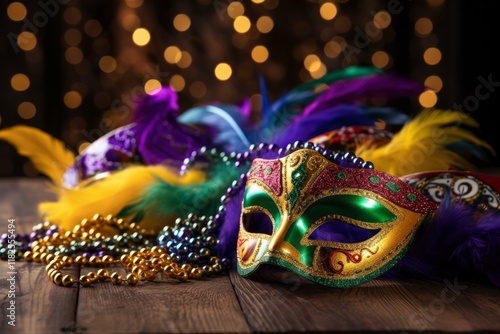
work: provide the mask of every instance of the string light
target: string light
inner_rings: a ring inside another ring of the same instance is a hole
[[[137,28],[133,33],[132,38],[134,43],[139,46],[144,46],[148,44],[150,40],[150,35],[149,31],[145,28]]]
[[[327,57],[331,58],[335,58],[339,56],[342,51],[342,47],[340,43],[335,40],[330,40],[332,41],[327,42],[324,47],[324,52]]]
[[[176,15],[173,21],[174,28],[179,31],[182,32],[188,30],[191,24],[191,21],[189,17],[185,14],[179,14],[177,15]]]
[[[338,11],[337,8],[334,3],[328,2],[324,2],[320,7],[320,13],[321,17],[325,20],[330,20],[334,19],[337,14]]]
[[[172,76],[169,83],[172,86],[175,91],[179,92],[183,90],[185,86],[185,79],[180,75],[177,74]]]
[[[17,38],[17,43],[19,47],[20,48],[25,51],[30,51],[34,49],[36,47],[37,43],[37,39],[35,35],[31,32],[27,31],[24,31],[19,34]]]
[[[427,90],[425,91],[419,95],[419,102],[422,107],[426,108],[430,108],[434,107],[437,102],[437,96],[435,92],[431,90]]]
[[[82,40],[82,35],[80,31],[74,28],[70,28],[64,33],[63,37],[66,44],[70,46],[76,46],[80,44]]]
[[[438,48],[432,47],[427,49],[426,49],[423,56],[425,62],[429,65],[434,65],[438,64],[441,60],[442,54],[441,56],[441,52]]]
[[[247,16],[239,16],[234,20],[233,25],[233,26],[236,32],[240,33],[244,33],[248,32],[251,26],[251,23]]]
[[[144,91],[149,95],[154,95],[160,91],[162,86],[161,82],[159,80],[155,79],[149,79],[144,85]]]
[[[24,91],[28,89],[30,85],[30,82],[29,77],[22,73],[17,73],[11,77],[11,86],[14,90],[19,91]]]
[[[69,47],[65,52],[65,58],[67,62],[73,65],[79,64],[83,59],[83,53],[80,48],[76,47]]]
[[[257,20],[256,24],[257,30],[262,33],[268,33],[272,30],[274,26],[274,22],[272,18],[268,16],[262,16]]]
[[[143,0],[125,0],[126,3],[128,7],[133,8],[138,8],[142,6],[143,4]]]
[[[19,104],[18,109],[18,115],[22,118],[26,120],[31,119],[36,115],[36,106],[31,102],[23,102]]]
[[[443,85],[442,79],[438,76],[434,75],[431,75],[425,79],[424,85],[429,88],[435,91],[436,92],[438,92],[442,89]]]
[[[189,52],[185,51],[182,51],[180,60],[176,63],[178,67],[183,68],[187,68],[191,65],[192,61],[192,58]]]
[[[180,61],[182,57],[182,53],[180,49],[177,46],[173,45],[175,46],[170,46],[165,49],[164,54],[164,58],[168,63],[173,64],[174,64]]]
[[[107,73],[111,73],[116,70],[117,66],[117,64],[116,59],[111,56],[108,55],[101,57],[99,61],[99,67],[103,72]]]
[[[238,17],[243,15],[245,11],[243,4],[237,1],[233,1],[227,6],[227,10],[228,16],[234,19]]]
[[[82,101],[82,97],[79,92],[74,91],[70,91],[65,94],[63,99],[64,103],[67,107],[71,109],[75,109],[79,107],[81,105]]]
[[[226,63],[219,63],[215,68],[214,72],[217,79],[223,81],[227,80],[231,77],[232,73],[232,69],[230,65]]]
[[[383,51],[376,51],[372,56],[371,60],[372,60],[373,65],[379,68],[383,69],[387,67],[390,61],[390,57],[387,52]]]
[[[23,3],[17,2],[12,2],[7,8],[7,14],[10,19],[14,21],[21,21],[25,18],[27,14],[27,10]]]
[[[415,29],[415,33],[420,37],[424,37],[428,35],[432,32],[433,28],[433,24],[431,20],[429,18],[423,17],[424,18],[420,18],[416,21],[414,29]]]
[[[206,95],[207,90],[206,86],[203,82],[199,81],[194,81],[190,86],[189,91],[191,95],[195,98],[201,98]]]
[[[375,27],[379,29],[384,29],[388,28],[391,23],[391,18],[390,14],[386,11],[380,11],[374,15],[373,20]]]
[[[99,21],[92,19],[91,19],[87,21],[84,26],[84,30],[87,35],[94,38],[100,35],[102,31],[102,27]]]
[[[75,7],[68,7],[64,12],[63,16],[66,23],[70,25],[76,25],[80,22],[82,17],[81,13],[79,9]]]
[[[260,45],[253,47],[251,54],[253,60],[258,63],[262,63],[266,61],[268,59],[269,53],[266,47],[261,45]]]

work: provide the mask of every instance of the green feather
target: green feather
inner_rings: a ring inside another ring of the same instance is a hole
[[[238,168],[221,163],[211,166],[207,173],[206,181],[201,183],[185,185],[175,185],[167,182],[161,178],[157,178],[155,183],[147,188],[144,192],[138,196],[138,200],[131,204],[126,206],[118,213],[117,217],[134,217],[134,221],[139,222],[143,220],[146,216],[153,217],[161,217],[171,215],[175,215],[181,217],[185,217],[190,213],[194,213],[200,215],[215,215],[220,205],[220,199],[231,185],[233,181],[238,180],[241,174],[246,172],[247,170],[243,168]]]

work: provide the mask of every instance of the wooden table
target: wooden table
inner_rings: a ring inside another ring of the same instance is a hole
[[[165,279],[151,282],[142,282],[136,286],[97,284],[87,288],[76,285],[70,288],[60,287],[49,281],[41,264],[19,261],[15,262],[15,297],[9,298],[11,270],[5,261],[0,261],[0,288],[1,306],[0,333],[180,333],[243,333],[348,332],[355,333],[378,332],[405,333],[440,332],[467,332],[484,333],[500,332],[500,289],[462,281],[435,282],[427,281],[396,281],[377,279],[356,288],[340,289],[322,287],[280,270],[263,270],[251,278],[243,278],[234,273],[204,280],[197,280],[180,283]],[[37,213],[37,203],[54,198],[44,179],[5,179],[0,181],[0,221],[1,233],[6,233],[8,218],[16,219],[16,232],[29,233],[33,225],[41,221]],[[9,325],[8,310],[11,300],[15,300],[15,327]],[[79,277],[79,268],[69,270],[75,277]]]

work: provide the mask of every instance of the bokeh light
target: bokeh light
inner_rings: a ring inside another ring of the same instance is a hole
[[[139,46],[144,46],[148,44],[149,42],[151,37],[149,32],[147,29],[143,28],[137,28],[133,33],[132,38],[134,43]]]
[[[431,108],[435,106],[437,102],[437,96],[435,92],[431,90],[427,90],[425,91],[419,95],[419,102],[422,107],[427,108]]]
[[[334,3],[328,2],[324,2],[320,7],[320,13],[321,17],[325,20],[332,20],[336,16],[338,11],[336,6]]]
[[[185,14],[180,14],[176,15],[173,21],[173,24],[176,30],[183,32],[189,29],[191,22],[190,17]]]
[[[36,109],[35,105],[31,102],[23,102],[19,104],[18,109],[18,114],[21,118],[26,120],[31,119],[36,116]]]
[[[233,25],[233,26],[236,32],[240,33],[244,33],[248,32],[251,26],[251,23],[248,17],[244,16],[239,16],[234,20]]]
[[[434,65],[438,64],[441,60],[442,54],[441,56],[441,52],[438,48],[432,47],[427,49],[426,49],[423,56],[425,62],[429,65]]]
[[[22,73],[17,73],[11,77],[11,86],[14,90],[19,91],[24,91],[28,89],[30,85],[30,82],[29,77]]]
[[[266,61],[268,59],[269,53],[266,47],[261,45],[260,45],[253,47],[251,55],[253,60],[258,63],[262,63]]]
[[[219,63],[215,68],[214,72],[217,79],[223,81],[227,80],[231,77],[232,73],[232,69],[230,65],[226,63]]]
[[[25,18],[27,14],[27,10],[23,3],[17,2],[12,2],[7,8],[7,14],[10,19],[14,21],[21,21]]]

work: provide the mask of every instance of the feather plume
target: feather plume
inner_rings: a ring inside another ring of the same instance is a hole
[[[393,74],[371,74],[373,75],[352,78],[347,80],[342,80],[334,83],[316,99],[305,108],[303,113],[297,118],[299,120],[304,117],[314,113],[320,112],[333,106],[346,103],[363,103],[370,98],[388,98],[393,99],[417,95],[424,91],[425,87],[414,81],[403,78]]]
[[[446,170],[450,168],[473,171],[478,169],[468,159],[473,155],[479,156],[488,154],[495,154],[493,148],[487,143],[474,134],[471,129],[479,127],[477,123],[469,116],[460,112],[435,109],[425,109],[414,118],[406,123],[399,132],[395,134],[392,140],[384,146],[376,147],[365,146],[361,145],[356,150],[355,154],[366,161],[370,161],[374,164],[376,169],[398,176],[432,170]],[[461,150],[457,150],[457,143],[468,143],[468,145],[460,145]]]
[[[480,216],[473,207],[451,199],[450,195],[441,203],[433,219],[426,225],[421,227],[414,239],[405,257],[386,273],[384,277],[395,278],[415,278],[441,280],[458,278],[468,280],[490,283],[500,287],[500,262],[498,258],[500,251],[500,213],[495,210],[489,210]]]
[[[136,201],[138,196],[150,186],[159,180],[178,186],[205,181],[205,173],[194,170],[180,176],[177,170],[158,165],[154,166],[132,166],[112,174],[107,177],[84,186],[71,189],[64,189],[54,186],[54,190],[58,196],[58,200],[54,202],[42,202],[39,206],[40,213],[48,220],[65,229],[71,229],[83,219],[91,217],[97,213],[105,215],[109,214],[116,215],[127,205]],[[176,217],[175,213],[168,217],[164,216],[158,217],[146,215],[141,222],[141,226],[148,229],[160,230],[163,226],[173,224]],[[133,217],[123,217],[132,219]]]
[[[33,127],[22,125],[18,125],[0,130],[0,139],[5,141],[14,146],[19,154],[28,158],[39,172],[47,176],[57,185],[62,185],[63,175],[67,168],[71,166],[75,159],[74,155],[62,142],[41,130]]]
[[[288,144],[298,140],[303,141],[307,141],[317,136],[332,130],[341,128],[344,126],[374,126],[376,122],[382,120],[386,125],[400,126],[409,120],[409,116],[395,109],[387,107],[368,107],[351,104],[346,105],[340,105],[305,117],[299,122],[294,122],[288,126],[285,131],[277,132],[275,137],[270,141],[280,146],[284,147]]]
[[[238,179],[242,172],[246,172],[235,167],[230,167],[223,163],[210,166],[210,170],[205,172],[194,169],[191,172],[206,174],[206,179],[200,180],[200,182],[193,182],[178,184],[170,182],[170,180],[162,178],[156,178],[149,186],[142,189],[138,196],[127,204],[124,208],[117,213],[119,217],[126,216],[124,217],[133,216],[136,221],[141,222],[143,218],[157,218],[173,216],[180,217],[185,217],[190,213],[205,215],[215,215],[220,204],[220,200],[233,181]]]
[[[178,117],[178,121],[183,124],[201,125],[208,129],[213,135],[212,139],[213,145],[224,148],[227,151],[235,151],[242,152],[249,148],[250,143],[243,130],[245,124],[244,115],[237,106],[227,105],[208,105],[192,108],[187,110]]]
[[[180,123],[177,119],[179,109],[177,101],[177,95],[173,88],[165,86],[153,95],[146,94],[136,101],[137,105],[134,111],[134,119],[135,125],[134,129],[139,152],[146,163],[150,165],[166,162],[167,161],[174,165],[180,166],[184,158],[194,150],[210,145],[211,141],[207,134],[200,131],[194,127],[186,124]]]

